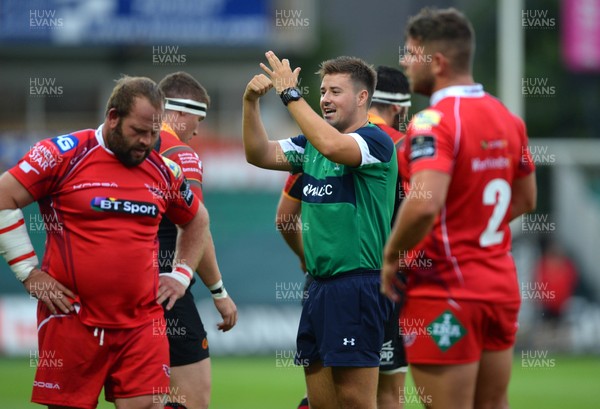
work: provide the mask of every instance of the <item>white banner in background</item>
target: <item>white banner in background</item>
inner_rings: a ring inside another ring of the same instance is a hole
[[[37,350],[37,327],[36,317],[37,301],[26,296],[2,296],[0,299],[0,355],[17,356],[29,356]]]
[[[211,300],[203,300],[197,304],[208,336],[211,354],[216,355],[235,355],[266,354],[278,350],[286,350],[295,349],[295,339],[301,310],[299,305],[282,306],[266,305],[246,305],[238,306],[239,321],[235,328],[225,334],[217,330],[216,326],[221,319]],[[34,356],[37,351],[37,330],[36,313],[37,301],[24,296],[2,296],[0,300],[0,355],[15,356]]]

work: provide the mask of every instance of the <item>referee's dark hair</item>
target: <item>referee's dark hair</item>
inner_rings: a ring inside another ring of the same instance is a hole
[[[334,59],[327,60],[321,63],[319,71],[317,72],[322,80],[325,75],[332,74],[349,74],[354,84],[365,87],[368,93],[367,107],[370,106],[377,81],[377,74],[372,65],[359,58],[355,57],[342,56]]]

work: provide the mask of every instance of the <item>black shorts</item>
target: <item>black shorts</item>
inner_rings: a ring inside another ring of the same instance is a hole
[[[187,365],[201,361],[209,357],[209,351],[207,335],[195,304],[194,298],[189,287],[184,296],[178,300],[170,311],[164,311],[166,323],[167,338],[169,342],[170,356],[170,365],[173,367]],[[167,304],[164,302],[163,307]]]
[[[403,339],[399,325],[399,315],[401,307],[401,303],[396,303],[394,306],[393,318],[385,322],[384,337],[384,342],[380,354],[380,365],[379,372],[385,374],[392,374],[400,372],[407,372],[408,363],[407,363],[405,351],[403,343]]]

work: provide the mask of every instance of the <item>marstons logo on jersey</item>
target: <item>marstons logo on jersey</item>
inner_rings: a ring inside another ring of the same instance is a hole
[[[91,202],[92,209],[103,212],[111,212],[128,214],[138,216],[149,216],[155,218],[158,216],[158,208],[155,204],[147,202],[125,200],[111,197],[94,197]]]
[[[440,122],[443,114],[439,111],[431,109],[426,109],[416,114],[411,123],[412,131],[427,131],[431,130],[435,126],[437,126]]]

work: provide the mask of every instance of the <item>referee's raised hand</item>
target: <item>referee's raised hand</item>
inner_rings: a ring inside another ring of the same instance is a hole
[[[273,87],[273,83],[267,76],[263,74],[258,74],[260,75],[255,75],[247,85],[244,95],[244,99],[248,101],[257,101],[261,97],[267,93]]]
[[[288,59],[284,59],[280,60],[273,51],[269,51],[265,53],[265,55],[268,61],[270,68],[260,62],[260,66],[270,79],[278,94],[288,88],[292,88],[297,86],[298,78],[301,68],[299,67],[292,70]]]

